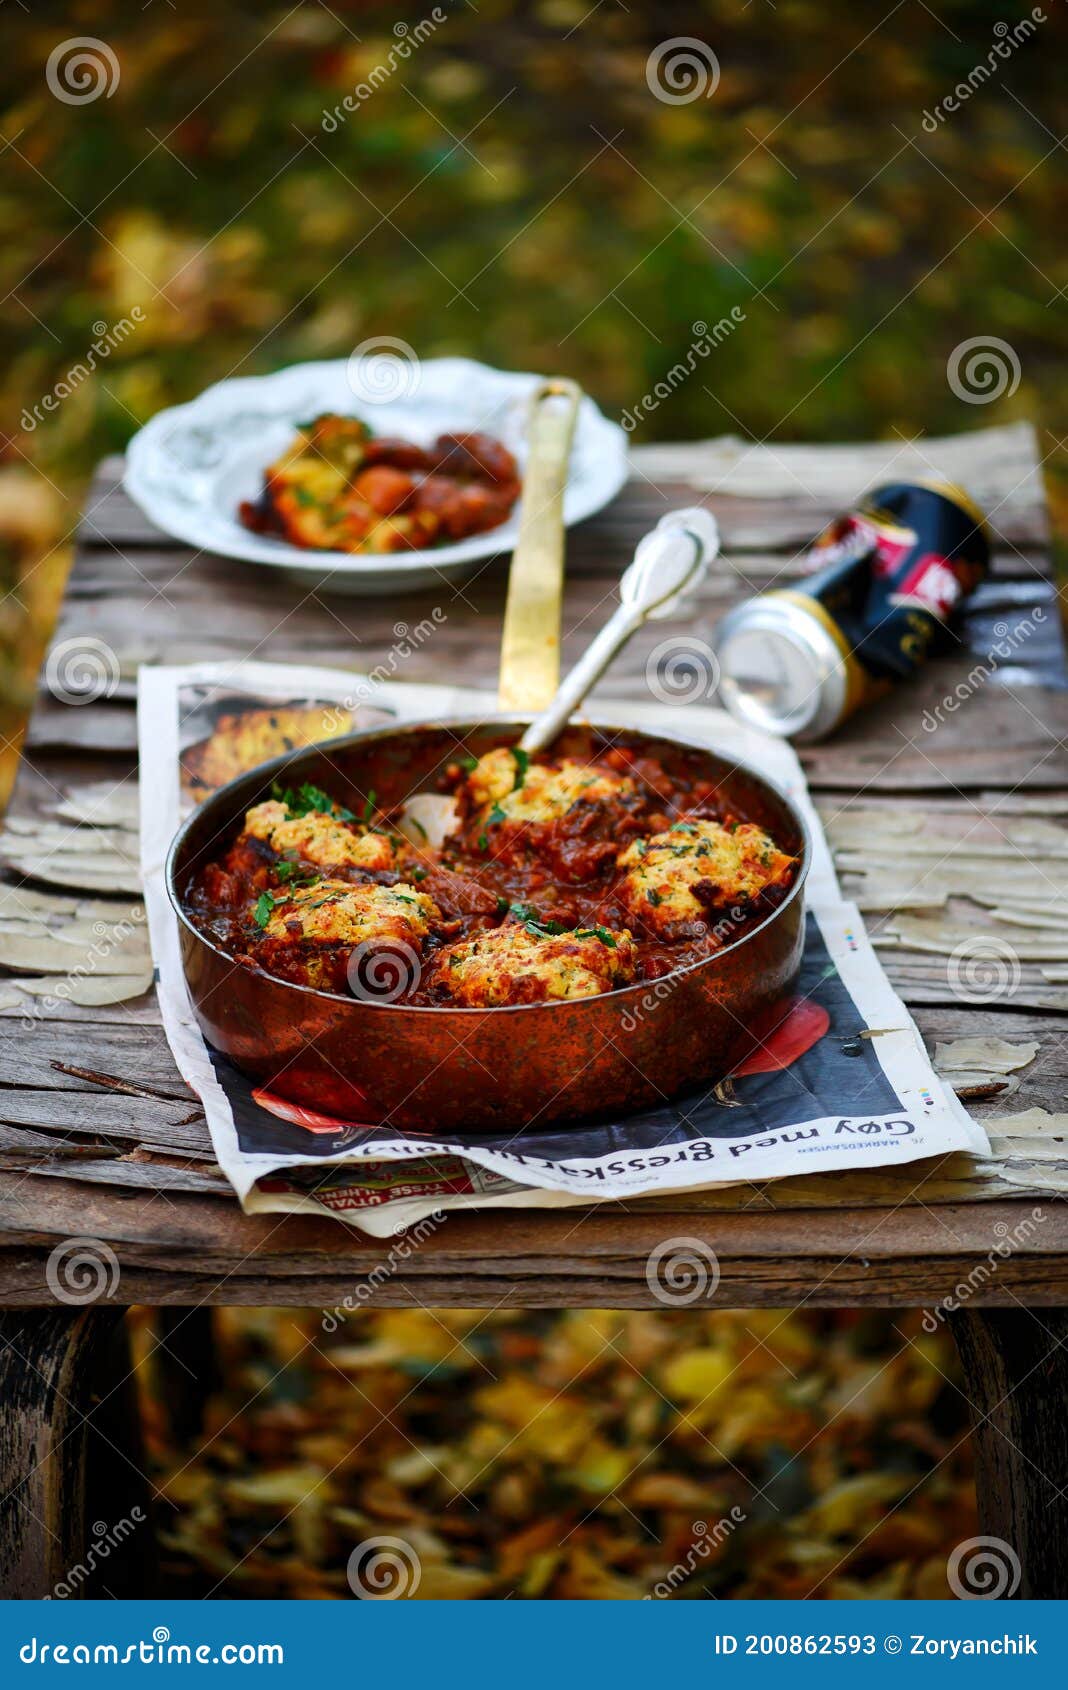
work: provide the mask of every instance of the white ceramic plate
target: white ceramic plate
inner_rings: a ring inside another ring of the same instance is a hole
[[[238,502],[260,494],[263,471],[290,443],[297,423],[326,411],[361,417],[376,434],[396,435],[427,445],[440,433],[479,430],[501,439],[524,464],[528,399],[540,376],[502,371],[463,358],[440,358],[418,363],[380,355],[296,365],[267,376],[225,380],[206,390],[193,402],[158,413],[132,440],[127,451],[124,486],[131,497],[158,528],[197,548],[287,571],[309,588],[321,584],[334,591],[373,594],[422,587],[468,573],[477,560],[513,550],[518,534],[518,506],[500,527],[456,543],[412,552],[356,555],[311,551],[248,531],[237,518]],[[616,495],[626,478],[626,435],[586,397],[581,401],[564,504],[567,526],[590,516]]]

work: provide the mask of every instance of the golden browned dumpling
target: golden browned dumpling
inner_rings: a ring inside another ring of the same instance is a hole
[[[437,954],[428,983],[432,991],[463,1007],[485,1007],[594,996],[630,982],[635,976],[636,948],[629,930],[611,931],[603,927],[578,929],[557,934],[536,932],[529,925],[511,922],[448,947]]]
[[[347,536],[343,498],[363,460],[371,431],[357,419],[325,414],[301,430],[282,456],[265,471],[265,482],[276,516],[290,540],[301,546],[324,549],[346,549]]]
[[[497,822],[547,822],[563,817],[577,801],[593,802],[635,793],[634,780],[597,767],[566,759],[553,763],[529,762],[524,754],[502,747],[483,756],[471,772],[462,789],[472,807]]]
[[[268,937],[292,937],[296,943],[304,940],[354,945],[371,938],[394,937],[419,944],[426,937],[430,922],[440,918],[433,900],[405,882],[390,887],[373,884],[355,885],[342,881],[322,880],[312,886],[296,888],[291,894],[276,895],[264,928]]]
[[[627,872],[620,893],[630,918],[664,937],[702,931],[715,921],[716,913],[747,903],[772,886],[787,883],[795,859],[782,852],[761,828],[748,822],[725,826],[708,820],[680,821],[665,832],[632,842],[619,858],[619,866]]]
[[[327,870],[345,867],[355,867],[371,871],[391,870],[396,866],[398,841],[387,833],[368,831],[335,815],[315,810],[295,815],[284,801],[268,800],[256,806],[246,814],[245,833],[266,843],[278,854],[297,858]]]
[[[395,954],[409,970],[416,970],[430,924],[440,920],[440,912],[432,899],[411,885],[354,884],[329,879],[281,893],[262,893],[252,918],[263,934],[252,948],[252,956],[265,970],[296,982],[328,990],[346,990],[351,954],[361,946]]]

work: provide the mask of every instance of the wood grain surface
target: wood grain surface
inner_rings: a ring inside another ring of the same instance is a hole
[[[993,490],[994,570],[970,609],[959,648],[823,744],[801,752],[812,792],[842,859],[844,892],[861,900],[889,975],[931,1048],[980,1035],[1037,1051],[1009,1075],[970,1075],[969,1105],[996,1136],[992,1162],[957,1155],[900,1169],[825,1175],[553,1214],[503,1209],[451,1216],[375,1293],[380,1303],[656,1306],[644,1272],[649,1251],[667,1237],[697,1236],[718,1254],[722,1306],[936,1304],[1027,1215],[1043,1217],[975,1294],[977,1305],[1054,1304],[1068,1300],[1068,1144],[1055,1129],[1068,1104],[1067,983],[980,894],[984,886],[1026,901],[1026,863],[1038,849],[1016,843],[1011,828],[1035,818],[1068,834],[1068,683],[1056,589],[1050,577],[1048,523],[1032,437],[1026,429],[969,436],[975,484]],[[118,918],[136,902],[136,671],[139,663],[244,657],[366,670],[387,658],[398,625],[444,610],[433,639],[412,648],[404,679],[495,682],[506,567],[493,559],[457,588],[373,601],[311,594],[251,567],[192,552],[154,531],[120,489],[121,462],[108,459],[93,485],[55,641],[91,635],[115,651],[120,677],[110,698],[78,708],[41,692],[0,851],[0,1293],[9,1306],[50,1302],[43,1269],[55,1240],[85,1233],[109,1242],[122,1265],[118,1301],[340,1304],[389,1249],[336,1223],[302,1217],[244,1216],[215,1166],[202,1110],[173,1067],[152,993],[121,973],[112,1002],[105,983],[57,996],[44,965],[32,976],[34,933],[52,935],[37,954],[60,959],[102,902]],[[712,448],[657,446],[635,454],[635,477],[609,509],[570,534],[563,624],[564,663],[574,660],[607,614],[632,547],[670,506],[705,498],[723,527],[725,559],[698,602],[691,634],[704,641],[726,607],[792,575],[799,549],[867,477],[864,457],[837,456],[814,498],[771,487],[765,499]],[[893,840],[914,838],[919,811],[931,863],[958,865],[964,892],[925,872],[918,916],[981,934],[1013,933],[1025,952],[1013,990],[986,1003],[962,1002],[948,978],[946,954],[902,945],[893,927],[900,865]],[[641,635],[601,686],[593,702],[647,699],[646,664],[664,630]],[[5,885],[39,898],[38,928],[4,913]],[[102,831],[78,822],[87,789],[114,794]],[[885,843],[870,873],[855,869],[857,824]],[[999,1118],[1041,1109],[1050,1123],[1001,1137]],[[1006,629],[1025,629],[1007,662],[991,654]],[[31,1018],[24,993],[37,978]],[[967,707],[945,707],[964,688]]]

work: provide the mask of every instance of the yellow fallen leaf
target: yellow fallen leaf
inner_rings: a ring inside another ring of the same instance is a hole
[[[325,1492],[326,1478],[322,1470],[310,1464],[306,1464],[229,1480],[224,1484],[224,1495],[233,1502],[262,1506],[295,1507],[322,1487]]]
[[[735,1370],[735,1362],[726,1352],[712,1347],[688,1350],[669,1361],[662,1371],[662,1381],[667,1394],[674,1399],[688,1403],[697,1403],[713,1397],[723,1386]]]
[[[480,1570],[444,1564],[424,1564],[417,1592],[418,1600],[444,1600],[473,1599],[488,1595],[494,1581],[490,1575]]]

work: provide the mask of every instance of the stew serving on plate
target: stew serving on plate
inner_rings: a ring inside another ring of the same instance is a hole
[[[589,758],[536,757],[504,747],[447,765],[440,784],[455,802],[455,827],[438,849],[412,842],[399,832],[397,811],[380,811],[372,791],[358,815],[315,786],[275,787],[272,796],[248,810],[240,833],[226,851],[197,870],[185,895],[186,912],[197,929],[247,967],[328,993],[412,1004],[483,1008],[595,996],[635,982],[653,980],[712,955],[767,916],[792,886],[799,864],[763,828],[727,810],[712,780],[668,772],[657,759],[615,747]]]
[[[395,437],[374,437],[368,426],[356,418],[327,413],[299,426],[297,437],[282,456],[267,468],[260,497],[239,505],[240,520],[250,531],[279,538],[304,549],[365,553],[386,553],[452,543],[499,526],[510,514],[521,489],[517,460],[501,442],[483,433],[443,434],[427,449]]]

